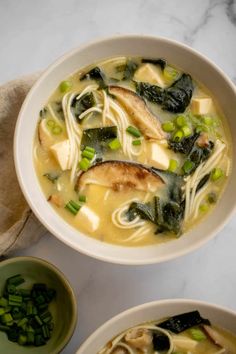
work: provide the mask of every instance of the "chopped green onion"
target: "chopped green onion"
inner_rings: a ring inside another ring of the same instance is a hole
[[[223,177],[224,173],[222,169],[220,168],[214,168],[211,173],[211,179],[212,181],[216,181],[222,177]]]
[[[120,149],[121,145],[120,141],[116,138],[115,139],[109,142],[108,146],[109,146],[111,150],[116,150]]]
[[[7,279],[7,284],[9,284],[17,286],[25,282],[24,281],[24,280],[20,274],[18,274],[16,275],[11,277]]]
[[[178,71],[174,69],[174,68],[170,66],[166,66],[163,71],[164,78],[169,81],[170,80],[171,80],[175,79],[178,75]]]
[[[162,127],[163,131],[168,132],[173,132],[175,130],[175,126],[173,122],[172,121],[169,121],[162,123]]]
[[[91,152],[85,149],[84,151],[83,149],[82,156],[89,159],[90,160],[92,160],[94,158],[95,154],[94,152]]]
[[[180,130],[179,130],[174,134],[173,139],[176,143],[177,142],[181,141],[181,140],[183,137],[183,132]]]
[[[15,288],[25,280],[19,275],[17,275],[8,279],[4,287],[4,294],[10,301],[3,297],[0,297],[0,331],[6,332],[8,339],[21,345],[33,345],[38,346],[46,344],[46,342],[51,336],[51,332],[54,326],[52,322],[52,316],[48,309],[49,304],[55,296],[55,290],[49,288],[44,284],[34,284],[32,289],[19,289]],[[70,201],[75,208],[81,207],[76,202]]]
[[[4,308],[0,308],[0,315],[1,317],[4,313],[5,315],[5,311],[6,312]]]
[[[138,139],[139,140],[134,140],[132,141],[132,145],[137,146],[141,145],[142,141]]]
[[[187,137],[191,135],[192,133],[192,131],[190,127],[186,125],[185,124],[182,128],[182,130],[185,138],[186,137]]]
[[[0,300],[0,306],[5,308],[6,307],[8,306],[8,300],[3,297],[1,297]]]
[[[78,211],[80,210],[81,206],[82,205],[80,205],[74,201],[72,200],[71,199],[69,203]]]
[[[202,119],[203,123],[208,126],[209,126],[213,125],[214,121],[212,117],[208,116],[204,116]]]
[[[212,192],[210,192],[207,197],[209,203],[212,204],[216,203],[217,199],[217,197],[216,193]]]
[[[207,204],[208,203],[204,203],[200,205],[199,209],[201,212],[205,212],[208,211],[209,207]]]
[[[48,120],[47,121],[47,125],[49,128],[53,128],[56,124],[54,120],[50,119]]]
[[[79,168],[83,171],[87,171],[90,166],[90,162],[87,158],[83,158],[79,163]]]
[[[27,318],[23,318],[17,322],[17,326],[19,327],[23,327],[28,321],[28,319]]]
[[[84,195],[80,195],[79,197],[79,201],[82,202],[86,202],[86,196]]]
[[[186,160],[184,163],[183,167],[182,168],[185,174],[189,174],[193,169],[195,166],[194,162],[190,161],[191,160]]]
[[[27,336],[24,334],[20,334],[18,340],[18,344],[21,345],[25,345],[27,342]]]
[[[197,328],[193,328],[189,330],[191,335],[194,340],[199,341],[199,342],[207,339],[206,335],[205,334],[201,329]]]
[[[78,211],[78,210],[73,207],[70,203],[67,203],[65,206],[65,208],[71,212],[72,214],[76,215]]]
[[[179,165],[177,160],[173,159],[170,159],[169,164],[168,171],[173,172],[175,172],[178,167],[178,165]]]
[[[72,85],[72,83],[70,81],[66,80],[67,81],[62,81],[59,86],[60,90],[62,93],[66,92],[71,89]]]
[[[126,132],[130,133],[129,134],[134,136],[138,138],[141,137],[141,133],[136,127],[130,126],[126,129]]]
[[[81,207],[81,205],[77,204],[75,201],[71,200],[66,204],[65,208],[69,210],[72,214],[76,215],[80,209]]]
[[[62,130],[62,128],[58,125],[57,125],[52,128],[52,132],[54,135],[58,135],[61,134]]]
[[[178,115],[180,116],[177,116],[175,120],[176,124],[178,127],[182,127],[186,125],[187,121],[186,122],[186,117],[182,115]]]
[[[204,132],[208,132],[208,128],[207,127],[202,125],[198,125],[196,128],[196,132],[199,133]]]
[[[92,147],[88,146],[86,146],[84,150],[91,152],[95,154],[96,150]]]

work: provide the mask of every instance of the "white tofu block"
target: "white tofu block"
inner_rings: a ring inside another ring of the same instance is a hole
[[[212,103],[212,99],[208,97],[201,97],[203,98],[197,97],[193,97],[191,103],[191,110],[193,113],[194,114],[201,115],[208,114],[211,108]]]
[[[63,171],[71,168],[71,166],[69,166],[69,162],[70,144],[68,139],[63,141],[62,141],[51,146],[50,148],[53,154],[60,166]]]
[[[191,339],[184,336],[183,336],[177,335],[179,336],[173,336],[173,342],[175,346],[179,349],[188,350],[190,351],[196,349],[196,347],[198,343],[197,341]]]
[[[134,75],[134,80],[136,81],[140,81],[145,82],[163,87],[165,86],[165,83],[162,72],[159,68],[151,64],[142,64],[139,69],[138,68]]]
[[[84,204],[76,215],[76,221],[79,223],[83,224],[83,225],[87,230],[88,232],[92,232],[97,230],[100,224],[100,217],[93,211],[88,207],[85,205]]]
[[[151,142],[149,143],[148,144],[148,154],[147,152],[148,160],[148,164],[153,165],[151,166],[156,167],[164,170],[168,169],[169,165],[169,158],[168,154],[164,145],[156,143],[157,142]]]

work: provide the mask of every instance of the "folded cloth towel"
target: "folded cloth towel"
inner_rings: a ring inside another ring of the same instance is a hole
[[[1,165],[0,174],[0,257],[9,253],[26,247],[37,241],[46,231],[33,214],[25,200],[19,187],[14,167],[13,154],[13,139],[16,120],[20,109],[26,95],[37,78],[38,75],[25,77],[12,81],[0,86],[0,167]]]

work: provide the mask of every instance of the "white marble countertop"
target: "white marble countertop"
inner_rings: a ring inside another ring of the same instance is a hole
[[[0,83],[22,75],[43,69],[61,54],[70,49],[95,38],[120,33],[138,33],[165,36],[185,43],[205,54],[217,64],[236,82],[236,47],[235,43],[236,33],[236,2],[232,0],[121,0],[117,1],[107,0],[66,0],[43,0],[39,1],[25,0],[0,0]],[[120,266],[102,263],[82,255],[66,246],[48,234],[37,244],[18,254],[37,256],[49,260],[63,271],[71,282],[77,295],[79,312],[79,323],[72,339],[62,354],[72,354],[85,338],[100,325],[115,314],[129,307],[149,301],[159,299],[184,297],[204,300],[230,307],[236,310],[236,264],[235,260],[236,240],[236,221],[234,217],[215,239],[194,253],[174,261],[159,265],[139,267]]]

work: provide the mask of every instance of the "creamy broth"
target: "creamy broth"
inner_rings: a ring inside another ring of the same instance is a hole
[[[138,91],[139,95],[133,94],[142,80],[138,80],[139,70],[144,67],[154,70],[154,74],[161,78],[162,91],[166,92],[173,83],[182,78],[183,72],[168,65],[163,70],[157,65],[140,62],[142,58],[131,58],[122,57],[109,59],[87,67],[72,75],[56,89],[41,112],[35,138],[34,149],[35,168],[45,196],[54,209],[67,222],[84,233],[101,241],[127,246],[141,246],[165,242],[178,237],[192,227],[208,214],[219,200],[231,169],[231,141],[226,121],[209,92],[201,85],[194,80],[190,103],[182,113],[171,112],[163,108],[162,104],[150,102],[145,93]],[[197,148],[200,153],[205,149],[208,155],[191,173],[184,171],[186,161],[190,158],[169,145],[179,131],[183,132],[182,140],[196,135],[197,139],[194,147],[201,139],[205,145]],[[115,127],[117,135],[101,143],[101,152],[93,148],[93,138],[89,145],[82,146],[84,132],[93,128]],[[86,89],[95,99],[94,106],[82,108],[80,113],[86,117],[82,119],[76,117],[76,105],[78,96]],[[159,214],[165,215],[177,212],[172,208],[179,208],[174,227],[165,220],[158,221],[157,212],[150,221],[140,210],[139,206],[147,208],[149,214],[157,211],[157,205],[161,205]],[[205,98],[211,101],[206,114],[194,114],[193,109],[201,109],[202,100],[199,107],[193,108],[194,99]],[[125,175],[125,168],[131,174],[135,168],[138,179],[131,182],[127,176],[123,182],[112,181],[118,173]],[[106,80],[106,88],[100,79],[93,79],[88,73],[95,67],[99,67]],[[181,200],[173,199],[169,189],[175,189],[173,182],[181,189]],[[135,101],[131,111],[122,101],[126,94]],[[164,122],[170,123],[175,126],[173,133],[164,131]],[[181,185],[168,176],[167,170],[181,179]],[[187,122],[183,127],[175,123],[181,115]],[[138,130],[138,137],[126,131],[128,126]],[[203,179],[198,176],[208,177],[199,190],[196,183]],[[136,116],[140,113],[139,119],[145,118],[150,119],[150,123],[137,121]],[[101,181],[96,180],[98,173],[105,173]],[[135,62],[135,70],[127,66],[131,62]],[[118,164],[103,162],[111,160],[123,162]],[[85,168],[81,164],[81,159],[88,164]],[[153,116],[158,123],[152,127]],[[83,156],[87,152],[91,159]],[[208,160],[213,167],[207,167]],[[148,75],[146,82],[152,81]],[[84,151],[90,148],[95,152]],[[130,79],[121,79],[130,75]],[[187,127],[191,132],[183,131]],[[175,169],[170,164],[174,161]],[[130,209],[131,204],[137,208]],[[152,167],[159,169],[153,172]],[[137,141],[137,145],[133,145],[133,141]],[[113,141],[114,147],[109,146]],[[145,190],[144,183],[148,186]],[[119,90],[121,86],[121,98]],[[130,163],[139,164],[134,166]]]
[[[144,323],[126,330],[109,341],[97,354],[157,354],[155,353],[165,354],[236,354],[236,336],[226,330],[213,325],[207,320],[203,320],[203,324],[190,326],[188,319],[185,323],[183,316],[191,314],[192,313],[188,313],[175,316],[170,319],[164,319],[160,321],[153,321]],[[177,323],[172,320],[180,316],[183,318]],[[169,330],[163,324],[168,322]],[[188,329],[183,330],[184,326]],[[192,312],[194,317],[196,313]]]

